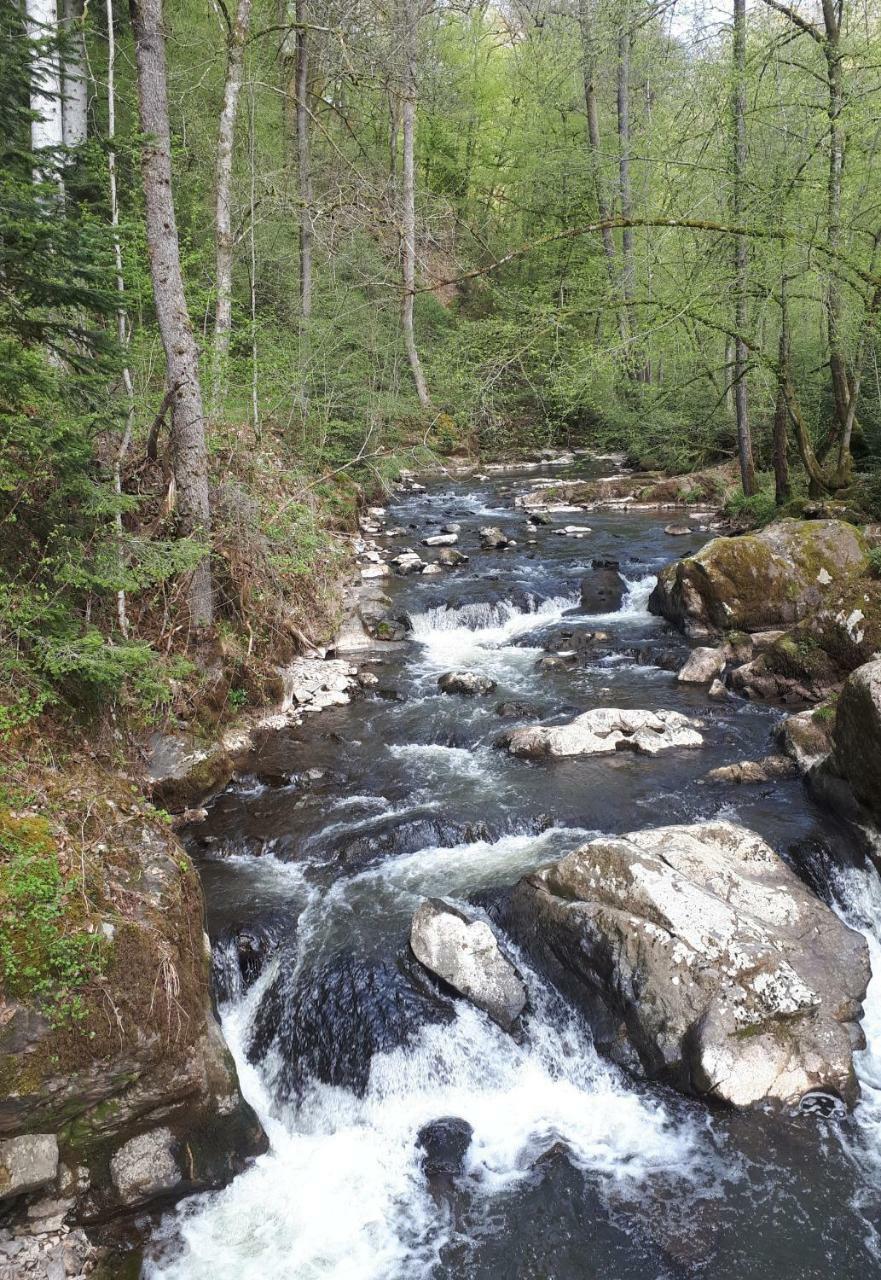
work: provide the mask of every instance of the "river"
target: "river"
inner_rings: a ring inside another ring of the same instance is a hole
[[[424,494],[401,493],[389,504],[387,523],[408,530],[393,545],[414,545],[445,522],[457,521],[468,564],[443,575],[386,579],[396,613],[410,617],[411,640],[380,652],[377,688],[351,703],[266,736],[247,767],[187,837],[205,886],[224,1030],[238,1063],[243,1090],[263,1121],[272,1149],[222,1192],[190,1199],[165,1217],[147,1249],[146,1280],[654,1280],[710,1274],[717,1280],[881,1277],[881,945],[881,884],[848,829],[814,806],[799,781],[742,787],[701,781],[715,765],[767,755],[779,710],[679,685],[664,664],[688,648],[645,608],[658,566],[701,545],[706,532],[674,539],[664,533],[669,514],[615,512],[555,515],[551,526],[531,529],[513,500],[542,474],[512,470],[485,481],[434,479]],[[438,894],[491,913],[499,890],[595,834],[712,817],[728,817],[758,831],[852,924],[867,933],[877,974],[864,1005],[868,1048],[857,1057],[864,1098],[845,1118],[721,1111],[633,1077],[597,1054],[587,1025],[518,957],[530,994],[530,1013],[519,1041],[426,981],[407,951],[408,922],[422,897]],[[498,703],[524,702],[520,720],[562,720],[593,706],[672,708],[703,719],[704,747],[647,758],[630,754],[528,763],[492,746],[502,727]],[[414,1139],[422,1125],[445,1115],[465,1118],[475,1130],[463,1177],[442,1196],[427,1187]],[[616,559],[628,588],[620,609],[601,617],[578,614],[579,584],[595,557]],[[254,984],[244,991],[229,931],[244,925],[278,945]],[[436,678],[457,667],[487,672],[499,685],[492,697],[442,696]],[[544,648],[577,647],[579,632],[604,631],[574,669],[537,669]],[[516,550],[480,551],[476,530],[496,523],[519,542]],[[556,535],[555,528],[572,521],[592,527],[583,539]],[[579,472],[599,475],[606,464],[580,462]]]

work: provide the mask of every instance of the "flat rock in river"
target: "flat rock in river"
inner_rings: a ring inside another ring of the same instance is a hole
[[[696,722],[677,712],[606,708],[595,708],[562,725],[545,726],[539,725],[512,729],[499,737],[496,744],[507,748],[513,755],[530,758],[604,754],[627,749],[651,756],[669,748],[701,746],[703,739],[696,727]]]
[[[410,944],[414,955],[428,970],[484,1011],[505,1030],[511,1030],[526,1004],[526,989],[514,966],[504,957],[489,925],[481,919],[471,918],[441,899],[426,899],[417,910],[411,923]]]
[[[594,991],[622,1018],[645,1069],[685,1090],[743,1107],[765,1101],[796,1105],[810,1090],[829,1090],[851,1105],[859,1092],[851,1058],[863,1041],[858,1022],[870,972],[867,943],[819,900],[758,835],[732,823],[717,821],[687,826],[671,826],[593,840],[562,860],[519,882],[512,905],[570,974]]]

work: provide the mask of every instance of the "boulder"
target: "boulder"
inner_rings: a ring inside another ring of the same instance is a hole
[[[469,671],[456,671],[446,673],[439,677],[437,683],[442,693],[447,694],[460,694],[468,696],[486,695],[494,691],[497,683],[490,678],[477,672]]]
[[[688,536],[692,531],[690,526],[671,524],[665,527],[664,531],[666,535],[675,537]]]
[[[34,1191],[54,1181],[58,1172],[59,1160],[58,1140],[54,1134],[31,1133],[22,1135],[0,1142],[0,1200]]]
[[[594,560],[589,574],[583,578],[581,584],[581,610],[589,614],[599,614],[615,612],[619,609],[627,589],[626,585],[620,575],[617,562]]]
[[[457,522],[450,522],[452,523],[447,523],[441,526],[441,534],[457,534],[461,532],[461,524]]]
[[[717,678],[712,681],[708,693],[708,697],[720,701],[727,699],[730,695],[726,686],[722,680]]]
[[[473,1135],[473,1128],[466,1120],[455,1117],[444,1117],[424,1125],[417,1135],[416,1144],[422,1155],[423,1172],[430,1183],[440,1180],[448,1180],[463,1172],[466,1157]]]
[[[832,749],[832,730],[835,714],[831,705],[812,709],[787,716],[776,729],[775,737],[785,753],[795,764],[799,772],[804,774],[825,759]]]
[[[550,726],[530,726],[509,730],[498,739],[496,745],[507,747],[511,754],[527,758],[555,757],[605,754],[627,749],[651,756],[669,748],[701,746],[703,739],[695,727],[696,722],[677,712],[605,708],[595,708],[565,724]]]
[[[170,733],[157,731],[150,735],[146,744],[143,782],[146,791],[155,804],[171,812],[176,812],[195,805],[224,789],[235,771],[233,758],[222,743],[206,744],[188,732]]]
[[[417,960],[434,975],[485,1012],[506,1032],[513,1029],[527,1002],[526,988],[513,965],[505,958],[489,925],[481,919],[471,918],[442,899],[425,899],[417,910],[411,923],[410,946]]]
[[[827,1090],[852,1105],[859,1094],[852,1052],[864,1043],[858,1022],[870,972],[867,946],[862,936],[847,927],[799,879],[757,834],[728,822],[716,821],[688,826],[672,826],[593,840],[562,860],[521,881],[514,891],[512,911],[532,921],[533,936],[568,974],[601,998],[623,1021],[645,1070],[685,1091],[741,1106],[770,1102],[793,1105],[813,1090]]]
[[[722,673],[726,661],[724,651],[720,649],[708,647],[700,647],[693,650],[687,660],[678,673],[677,678],[680,683],[709,684]]]
[[[178,1163],[174,1136],[168,1128],[163,1127],[147,1131],[129,1140],[113,1156],[110,1163],[110,1172],[120,1203],[128,1207],[144,1203],[174,1189],[182,1178]]]
[[[662,570],[648,604],[651,611],[667,618],[692,637],[706,637],[731,629],[751,631],[790,625],[822,608],[849,577],[866,567],[866,542],[855,526],[839,521],[801,521],[787,518],[751,535],[713,539],[693,556],[673,563]]]
[[[454,548],[445,547],[440,552],[438,556],[438,563],[448,567],[455,567],[468,562],[468,556]]]
[[[828,763],[830,771],[847,783],[856,800],[876,823],[881,822],[881,657],[853,671],[845,684],[837,705],[833,735],[833,751]]]
[[[422,572],[425,567],[425,563],[417,553],[411,550],[405,550],[397,556],[392,559],[391,563],[395,566],[397,573],[401,576],[406,576]]]
[[[422,539],[422,545],[428,547],[447,547],[455,545],[458,541],[458,532],[451,532],[449,533],[441,533],[436,535],[432,535]]]
[[[479,529],[479,536],[482,547],[489,549],[501,549],[507,547],[511,540],[505,535],[501,529],[496,526],[487,526]]]
[[[757,761],[744,761],[716,768],[706,773],[706,780],[714,782],[753,783],[761,783],[781,779],[789,779],[798,776],[798,769],[794,761],[785,755],[771,755]]]

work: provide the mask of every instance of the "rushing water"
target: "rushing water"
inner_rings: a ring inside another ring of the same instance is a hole
[[[593,513],[582,541],[527,527],[512,498],[538,477],[512,474],[484,483],[438,482],[426,496],[403,496],[390,507],[388,521],[412,531],[411,546],[444,521],[457,520],[470,563],[441,577],[393,580],[394,612],[412,620],[412,641],[380,654],[378,690],[352,704],[265,738],[244,776],[219,797],[190,841],[203,875],[217,957],[224,1030],[238,1062],[243,1089],[270,1134],[271,1150],[223,1192],[192,1199],[167,1216],[152,1243],[145,1273],[151,1280],[497,1280],[649,1280],[710,1274],[717,1280],[881,1277],[881,942],[881,883],[848,831],[814,807],[798,782],[739,788],[700,781],[717,764],[766,755],[778,711],[677,685],[668,668],[686,648],[645,610],[654,572],[667,558],[697,548],[707,535],[670,540],[661,515]],[[866,1001],[867,1048],[857,1059],[864,1100],[844,1121],[719,1111],[632,1078],[596,1053],[586,1024],[518,958],[530,989],[531,1011],[521,1038],[509,1037],[467,1003],[448,999],[419,976],[405,946],[410,916],[422,897],[439,894],[490,912],[499,889],[600,832],[716,816],[731,817],[761,832],[869,942],[876,974]],[[498,702],[524,703],[520,720],[564,719],[591,706],[673,708],[704,719],[705,746],[652,759],[624,755],[529,764],[494,749]],[[463,1176],[442,1191],[427,1186],[415,1140],[421,1126],[446,1115],[464,1118],[475,1130]],[[628,592],[616,613],[586,618],[577,611],[580,581],[594,556],[618,559]],[[252,987],[245,989],[230,931],[245,926],[276,946]],[[496,695],[471,700],[440,695],[437,675],[461,666],[485,672],[499,683]],[[542,651],[577,646],[579,633],[604,631],[572,670],[537,670]],[[491,521],[519,540],[516,551],[479,551],[475,530]]]

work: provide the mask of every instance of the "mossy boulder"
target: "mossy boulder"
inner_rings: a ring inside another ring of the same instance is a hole
[[[800,521],[787,519],[775,523],[754,534],[713,539],[694,556],[675,562],[662,570],[648,604],[651,611],[667,618],[692,638],[703,638],[734,630],[751,632],[774,627],[789,627],[816,611],[823,610],[855,575],[859,574],[867,564],[866,544],[860,531],[848,523],[835,520]]]
[[[28,792],[7,801],[0,815],[0,1140],[36,1132],[56,1136],[60,1158],[57,1185],[49,1191],[80,1222],[95,1222],[161,1199],[164,1203],[191,1191],[221,1186],[267,1145],[260,1124],[240,1093],[236,1070],[213,1013],[201,886],[193,865],[169,827],[141,800],[133,783],[82,758],[71,758],[64,767],[33,764],[27,776]],[[122,1177],[120,1151],[156,1151],[163,1145],[162,1176]]]
[[[731,676],[734,687],[755,696],[812,701],[822,700],[833,690],[839,689],[850,673],[869,661],[881,651],[881,583],[867,578],[851,580],[846,590],[835,593],[822,608],[806,617],[777,639],[753,661],[737,669]]]

